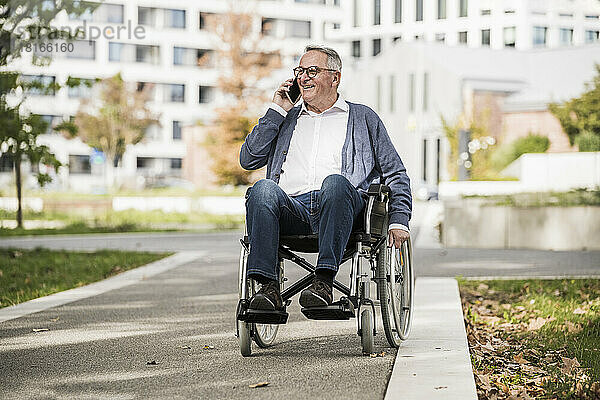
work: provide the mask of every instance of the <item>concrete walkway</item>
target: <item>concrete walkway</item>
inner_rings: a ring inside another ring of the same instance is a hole
[[[417,278],[413,327],[409,340],[403,343],[397,353],[391,377],[386,390],[382,387],[386,399],[477,399],[471,367],[456,280],[449,278]],[[187,264],[177,275],[189,275],[185,270],[191,261],[205,258],[201,252],[181,252],[175,255],[148,265],[87,286],[59,293],[11,307],[0,309],[0,322],[43,312],[55,312],[60,309],[56,307],[88,298],[86,302],[91,312],[98,301],[102,304],[109,291],[118,296],[130,284],[135,292],[140,292],[149,279],[154,276],[153,281],[168,279],[168,271]],[[305,320],[301,318],[285,327],[290,340],[305,342],[318,331],[319,337],[336,337],[342,333],[349,340],[351,350],[355,347],[354,323],[328,323],[325,329],[323,322]],[[360,369],[367,368],[365,372],[369,375],[368,360],[361,356],[352,358],[352,364],[358,362],[355,367]],[[381,347],[386,346],[383,331],[380,326],[377,341]],[[378,366],[379,377],[385,382],[386,363]],[[284,341],[284,346],[292,346],[297,352],[302,344]],[[3,342],[21,349],[10,340],[21,340],[16,337]],[[158,398],[165,394],[160,388],[156,388]],[[233,293],[229,296],[233,305],[237,296]],[[235,343],[231,343],[233,354],[237,353]],[[332,348],[333,352],[339,351],[340,343]],[[128,302],[139,302],[138,298],[129,298]],[[261,362],[268,362],[269,357],[262,357]],[[292,398],[300,392],[292,391]],[[85,326],[93,321],[83,321]],[[0,333],[5,329],[0,324]],[[340,385],[345,381],[342,376]],[[301,356],[297,362],[303,362]],[[389,355],[395,353],[388,350]],[[174,283],[181,281],[177,278]]]

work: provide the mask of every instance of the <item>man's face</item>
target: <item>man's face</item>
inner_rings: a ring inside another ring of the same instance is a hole
[[[314,78],[310,78],[306,72],[305,72],[298,77],[298,81],[303,99],[307,104],[312,104],[334,100],[337,98],[337,82],[335,74],[339,74],[338,72],[324,71],[320,71]],[[305,68],[315,66],[327,69],[327,55],[319,51],[311,50],[303,55],[298,66]]]

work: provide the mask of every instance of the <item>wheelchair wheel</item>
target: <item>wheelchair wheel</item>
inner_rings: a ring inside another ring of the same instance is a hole
[[[374,337],[373,333],[374,321],[374,317],[372,309],[366,307],[361,314],[361,340],[362,350],[363,354],[370,354],[374,352]]]
[[[401,245],[401,249],[389,248],[385,242],[385,247],[381,249],[377,258],[377,264],[378,290],[385,334],[390,346],[397,348],[403,340],[407,339],[410,332],[413,304],[414,282],[415,278],[412,263],[412,247],[409,239]]]
[[[238,335],[238,339],[242,356],[247,357],[251,355],[251,338],[252,324],[244,322],[236,319]],[[247,264],[247,257],[248,255],[244,247],[242,247],[240,256],[239,279],[239,298],[242,299],[244,285],[246,285],[246,293],[249,294],[250,290],[249,280],[246,279],[245,272]]]
[[[242,355],[246,357],[251,355],[251,340],[253,339],[259,347],[264,348],[271,346],[276,336],[279,326],[276,324],[262,324],[248,323],[237,320],[238,327],[240,348]],[[246,284],[246,298],[248,299],[256,293],[256,283],[251,279],[246,279],[246,273],[248,253],[244,247],[242,247],[240,257],[239,282],[240,282],[239,291],[239,297],[242,298],[243,294],[242,287]]]

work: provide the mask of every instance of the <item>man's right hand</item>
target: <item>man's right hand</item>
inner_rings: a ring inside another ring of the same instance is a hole
[[[287,112],[294,106],[289,100],[286,94],[289,90],[289,87],[293,84],[293,79],[288,79],[279,86],[275,93],[273,98],[273,102],[283,108]]]

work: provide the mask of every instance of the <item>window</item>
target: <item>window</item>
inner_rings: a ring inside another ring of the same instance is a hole
[[[483,16],[487,16],[491,15],[491,9],[482,9],[481,11],[481,15]]]
[[[138,25],[156,26],[156,12],[157,14],[156,8],[146,7],[138,7]]]
[[[134,62],[154,64],[159,64],[159,47],[150,45],[140,45],[109,42],[109,61],[114,62]]]
[[[381,23],[381,0],[374,0],[374,19],[373,24],[376,25],[380,25]]]
[[[381,51],[381,39],[373,39],[372,55],[375,56],[377,56]]]
[[[37,75],[21,75],[20,79],[22,83],[29,84],[34,84],[41,87],[31,87],[26,89],[27,94],[37,96],[55,96],[55,76]]]
[[[445,41],[445,37],[446,37],[445,33],[436,33],[435,36],[435,41],[437,42],[444,43]]]
[[[163,97],[164,101],[169,102],[185,102],[185,84],[164,84],[163,88],[164,92],[164,96]]]
[[[341,29],[341,24],[339,23],[333,23],[333,28],[334,30],[338,30]]]
[[[103,3],[96,8],[93,13],[93,21],[103,23],[117,23],[122,24],[124,21],[124,6],[117,4],[111,4]]]
[[[416,11],[415,20],[418,21],[423,21],[423,0],[415,0],[415,13]]]
[[[266,36],[275,36],[276,34],[276,20],[272,18],[262,18],[261,29],[261,33]]]
[[[155,83],[145,82],[137,82],[136,85],[136,91],[140,92],[145,91],[147,94],[149,101],[153,101],[155,98],[155,91],[156,85]]]
[[[591,19],[596,20],[600,19],[600,16],[598,15],[586,15],[585,18],[587,19]]]
[[[91,168],[90,159],[89,155],[69,155],[69,174],[91,174]]]
[[[356,58],[362,57],[361,56],[361,41],[359,40],[355,40],[357,41],[352,41],[352,56]]]
[[[425,72],[423,76],[423,111],[427,111],[428,109],[428,101],[429,81],[429,73]]]
[[[515,14],[516,11],[513,9],[505,9],[504,13],[507,14]]]
[[[390,90],[390,111],[393,112],[395,111],[395,77],[394,75],[390,75],[390,82],[389,86]]]
[[[334,1],[333,5],[337,7],[341,6],[340,5],[340,0],[334,0]]]
[[[482,46],[490,46],[490,29],[485,29],[481,30],[481,42]]]
[[[214,51],[205,49],[197,49],[178,47],[174,47],[173,52],[173,65],[182,65],[191,66],[206,67],[213,66],[213,58],[212,56]]]
[[[376,109],[377,111],[381,111],[381,107],[382,99],[381,100],[382,95],[381,91],[382,87],[381,82],[381,76],[377,76],[376,79]]]
[[[422,178],[424,182],[427,182],[427,144],[428,140],[427,139],[423,139],[423,150],[422,154],[423,154],[422,174]]]
[[[468,32],[464,31],[458,33],[458,42],[461,44],[467,44],[468,38]]]
[[[409,110],[410,112],[414,112],[415,108],[415,94],[416,96],[415,89],[415,74],[410,72],[409,77]]]
[[[600,31],[596,30],[586,30],[585,35],[585,42],[587,43],[591,43],[599,41],[600,37]]]
[[[573,16],[573,14],[567,13],[561,13],[560,12],[559,17],[564,18],[572,18]]]
[[[403,0],[395,0],[394,18],[394,22],[397,23],[401,23],[402,21],[402,4]]]
[[[514,48],[516,44],[516,27],[505,27],[503,31],[504,39],[504,47],[512,47]]]
[[[199,103],[203,104],[208,103],[212,100],[213,92],[213,87],[207,86],[199,86]]]
[[[310,39],[311,37],[311,21],[291,20],[284,20],[285,26],[285,37],[303,38]]]
[[[210,20],[214,19],[214,13],[200,12],[199,15],[199,28],[200,30],[207,29],[212,21]]]
[[[545,46],[546,42],[547,27],[535,26],[533,28],[533,45],[541,47],[541,46]]]
[[[73,45],[73,52],[66,52],[66,58],[73,59],[80,59],[95,60],[95,41],[81,40],[76,40],[71,42]]]
[[[182,169],[182,159],[180,158],[170,158],[170,168],[173,169]]]
[[[154,158],[150,157],[137,157],[136,162],[136,168],[139,169],[148,169],[152,166]]]
[[[54,128],[63,122],[63,118],[61,116],[57,115],[40,115],[41,119],[46,122],[47,125],[46,130],[43,134],[51,134],[55,133]]]
[[[561,28],[559,33],[560,37],[560,44],[563,45],[571,45],[573,42],[573,29],[567,28]]]
[[[437,18],[440,19],[446,19],[446,0],[438,0],[437,3]]]
[[[70,87],[68,87],[68,98],[87,98],[91,97],[92,91],[92,87],[94,83],[94,79],[79,79],[79,85]]]
[[[468,15],[468,0],[459,0],[459,17],[467,17]]]
[[[353,0],[353,26],[358,28],[360,21],[359,9],[360,10],[359,0]]]
[[[157,124],[151,124],[145,129],[144,136],[145,139],[154,140],[158,139],[160,136],[161,131],[161,127]]]
[[[13,159],[11,155],[7,153],[4,153],[0,155],[0,172],[12,172],[13,170],[14,164]]]
[[[182,29],[186,29],[186,17],[185,10],[175,9],[164,9],[164,26],[168,28]]]
[[[181,140],[182,138],[181,121],[172,121],[172,139],[175,140]]]
[[[402,40],[402,36],[397,36],[393,37],[393,43],[397,43],[395,42],[400,41]]]

